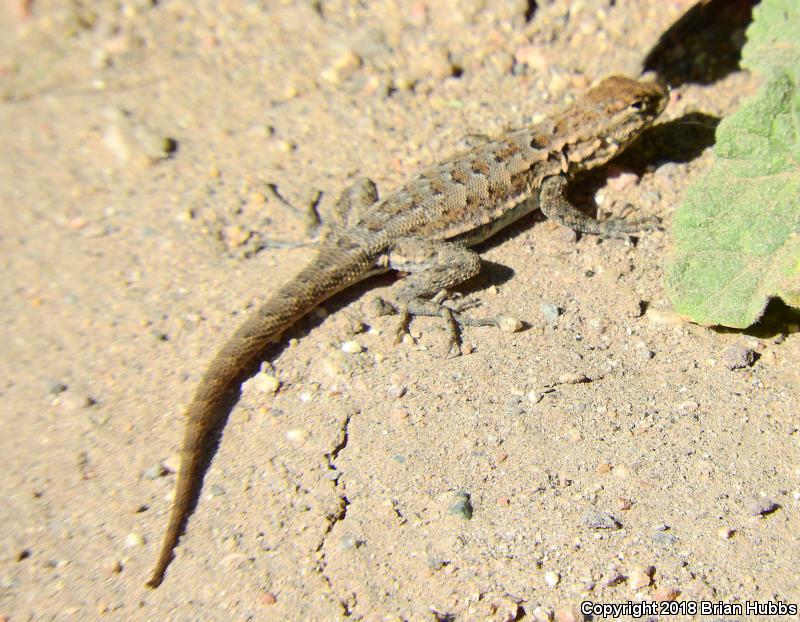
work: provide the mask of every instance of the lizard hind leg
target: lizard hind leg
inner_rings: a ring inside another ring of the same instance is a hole
[[[367,208],[378,201],[377,187],[372,180],[364,177],[358,179],[343,191],[331,209],[329,215],[324,217],[318,209],[323,195],[318,189],[303,208],[298,208],[282,196],[275,184],[267,184],[267,189],[271,197],[304,223],[306,241],[297,242],[269,239],[264,241],[264,247],[269,249],[298,248],[316,244],[336,235],[336,231],[346,228],[358,220]]]
[[[361,177],[343,191],[334,205],[331,214],[336,225],[345,228],[358,221],[367,209],[379,200],[377,188],[374,182],[369,178]]]
[[[476,326],[497,325],[497,320],[493,318],[474,319],[461,316],[459,312],[443,305],[446,290],[476,275],[480,270],[480,258],[478,254],[458,244],[418,237],[409,237],[397,240],[388,253],[389,267],[409,274],[403,281],[397,296],[400,307],[401,320],[397,335],[398,342],[406,332],[412,316],[431,316],[443,318],[447,323],[449,335],[448,356],[460,355],[460,325]]]

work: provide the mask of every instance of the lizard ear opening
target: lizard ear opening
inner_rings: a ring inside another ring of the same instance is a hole
[[[643,111],[647,108],[645,100],[639,99],[635,100],[629,104],[629,109],[639,112]]]

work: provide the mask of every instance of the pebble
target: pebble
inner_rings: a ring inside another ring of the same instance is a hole
[[[455,494],[455,500],[448,509],[449,513],[460,517],[466,520],[472,519],[473,509],[469,496],[466,492],[459,492]]]
[[[559,574],[555,572],[551,571],[545,572],[543,577],[546,584],[551,587],[556,587],[559,583],[561,578]]]
[[[169,471],[162,462],[158,462],[145,470],[142,474],[142,478],[149,480],[154,480],[167,475]]]
[[[326,375],[334,379],[338,379],[348,373],[350,365],[345,359],[345,354],[338,350],[334,350],[322,360],[322,368]]]
[[[635,590],[641,589],[650,585],[652,581],[652,577],[655,571],[654,566],[648,566],[646,567],[638,567],[633,569],[629,574],[628,583],[631,588]]]
[[[261,605],[268,606],[274,605],[277,601],[275,595],[270,592],[263,592],[260,596],[259,601]]]
[[[406,423],[408,420],[410,415],[406,411],[399,409],[393,409],[389,415],[392,420],[397,423]]]
[[[89,408],[97,404],[96,400],[90,396],[85,395],[81,395],[73,391],[67,391],[60,399],[60,403],[67,412],[76,412],[83,409]]]
[[[266,394],[275,394],[278,390],[280,386],[280,381],[274,376],[265,372],[259,372],[253,379],[253,386],[259,391]]]
[[[450,61],[450,55],[446,49],[442,48],[429,50],[428,54],[423,54],[414,60],[412,67],[412,71],[413,75],[430,77],[437,81],[441,81],[456,74],[459,69]]]
[[[562,308],[555,304],[550,302],[542,302],[540,305],[540,311],[545,321],[549,324],[555,324],[560,316],[563,312]]]
[[[648,308],[645,314],[645,316],[651,325],[660,325],[664,326],[669,325],[680,325],[684,324],[684,320],[676,313],[671,311],[664,311],[652,308]]]
[[[652,597],[655,602],[670,602],[676,600],[680,592],[675,586],[660,586],[653,591]]]
[[[361,58],[352,50],[347,50],[335,59],[331,65],[322,71],[320,75],[324,80],[336,85],[340,84],[350,78],[362,66],[363,62]]]
[[[506,411],[507,415],[512,416],[521,416],[526,414],[522,398],[515,396],[511,396],[506,402]]]
[[[521,320],[513,316],[503,314],[497,317],[497,324],[501,331],[509,333],[513,333],[517,332],[523,328],[523,324]]]
[[[624,289],[624,295],[620,303],[621,310],[626,317],[638,318],[643,316],[648,306],[647,302],[638,297],[633,291],[628,288]],[[644,343],[640,345],[644,348]],[[638,343],[636,347],[640,347]]]
[[[145,541],[143,537],[139,533],[132,532],[126,535],[124,543],[126,548],[131,548],[140,546],[144,545]]]
[[[295,444],[300,444],[306,441],[310,435],[308,431],[302,428],[298,429],[291,430],[286,433],[286,439]]]
[[[718,529],[717,534],[720,539],[727,540],[732,538],[736,531],[734,528],[723,526]]]
[[[283,139],[285,140],[276,140],[275,145],[277,150],[282,153],[290,153],[296,150],[297,146],[296,144],[290,141]]]
[[[400,385],[396,385],[392,384],[387,390],[387,395],[394,399],[398,399],[405,395],[407,391],[407,387]]]
[[[736,344],[728,347],[722,352],[722,361],[729,370],[740,369],[752,366],[755,360],[755,350],[741,344]]]
[[[352,550],[356,548],[358,542],[355,536],[351,535],[344,535],[340,540],[340,547],[344,550]]]
[[[678,538],[674,534],[663,532],[657,532],[651,535],[651,540],[655,543],[660,544],[666,546],[672,546],[677,542]]]
[[[543,399],[543,395],[536,391],[532,390],[527,393],[527,400],[533,404],[537,404]]]
[[[352,340],[341,343],[341,350],[346,353],[353,354],[363,352],[364,348],[358,341]]]
[[[591,382],[591,379],[584,374],[580,373],[563,373],[558,378],[558,384],[575,384],[586,383]]]
[[[253,232],[239,225],[231,225],[223,228],[222,233],[225,242],[229,249],[232,250],[244,246],[251,237]]]
[[[607,474],[611,472],[614,466],[606,462],[600,462],[596,468],[596,472],[599,474]]]
[[[757,496],[753,495],[745,499],[745,506],[748,513],[753,516],[764,516],[770,514],[778,509],[781,506],[776,502],[762,495]]]
[[[621,523],[614,517],[610,514],[593,508],[584,513],[581,518],[581,522],[586,526],[593,529],[598,529],[617,530],[621,528]]]
[[[47,380],[47,388],[48,392],[52,395],[57,395],[64,392],[68,390],[68,385],[60,381],[56,380]]]
[[[555,622],[580,622],[585,619],[583,616],[575,613],[572,609],[566,608],[561,608],[555,611]]]
[[[616,569],[612,569],[601,577],[600,583],[602,587],[613,587],[619,584],[624,581],[625,577]]]
[[[177,148],[176,140],[159,135],[148,128],[123,109],[116,107],[110,107],[103,111],[108,123],[103,135],[103,141],[105,145],[117,158],[122,163],[126,163],[135,158],[151,163],[168,158],[174,153]]]
[[[681,403],[676,406],[676,410],[680,413],[691,413],[695,412],[699,409],[699,405],[696,401],[688,400]]]
[[[537,606],[532,612],[532,617],[534,622],[553,622],[554,615],[552,610],[545,608],[541,606]]]

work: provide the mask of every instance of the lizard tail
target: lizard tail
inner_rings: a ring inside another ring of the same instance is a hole
[[[186,426],[181,455],[181,465],[177,478],[175,495],[168,525],[156,564],[147,586],[153,588],[160,585],[188,519],[197,504],[204,474],[210,462],[220,429],[232,406],[233,395],[246,374],[260,358],[267,346],[278,340],[284,331],[328,297],[371,274],[368,259],[363,251],[354,249],[350,252],[329,248],[321,251],[318,257],[249,317],[228,340],[213,360],[201,380],[186,414]]]

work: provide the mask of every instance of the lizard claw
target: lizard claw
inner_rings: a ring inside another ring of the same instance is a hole
[[[396,330],[395,336],[394,345],[399,345],[403,340],[406,335],[410,335],[409,330],[409,324],[411,319],[411,315],[407,309],[402,309],[400,312],[400,321]]]

